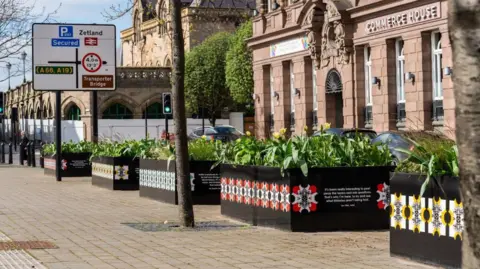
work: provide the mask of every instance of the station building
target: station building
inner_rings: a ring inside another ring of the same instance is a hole
[[[274,131],[285,128],[296,134],[302,133],[305,125],[314,130],[321,124],[327,122],[333,127],[354,128],[369,128],[379,132],[390,130],[437,130],[453,137],[455,124],[454,101],[452,79],[452,52],[448,35],[447,14],[447,1],[412,0],[257,0],[258,15],[253,18],[253,37],[247,42],[253,51],[254,85],[254,96],[256,111],[256,134],[261,137],[268,137]]]

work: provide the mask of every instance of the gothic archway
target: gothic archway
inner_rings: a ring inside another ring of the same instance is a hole
[[[325,83],[326,103],[326,113],[327,121],[331,123],[333,127],[342,128],[344,123],[343,110],[344,105],[342,92],[343,86],[340,73],[336,69],[332,69],[328,72]]]

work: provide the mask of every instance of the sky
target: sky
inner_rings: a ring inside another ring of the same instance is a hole
[[[111,6],[120,4],[124,7],[129,0],[27,0],[28,3],[35,4],[34,13],[41,13],[44,8],[46,13],[50,13],[58,9],[57,13],[53,16],[55,20],[60,23],[95,23],[99,24],[102,23],[115,24],[117,31],[117,48],[120,48],[120,31],[130,27],[132,22],[131,15],[129,14],[119,19],[113,21],[109,21],[101,14],[105,11],[108,11]],[[23,74],[20,76],[10,78],[12,88],[22,83],[23,79]],[[7,70],[5,67],[5,63],[0,63],[0,79],[7,78]],[[5,92],[8,88],[8,80],[0,82],[0,90]],[[24,51],[28,54],[27,59],[31,59],[31,47],[27,47]],[[28,71],[26,75],[27,80],[31,79],[31,75]],[[118,58],[116,62],[120,63],[120,58]],[[12,64],[16,59],[12,59]]]

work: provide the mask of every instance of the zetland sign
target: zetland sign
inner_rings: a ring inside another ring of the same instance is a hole
[[[33,89],[42,91],[63,90],[73,91],[77,90],[81,91],[90,90],[116,90],[116,84],[115,80],[116,68],[116,29],[114,25],[80,24],[33,24],[33,59],[32,63],[33,77]]]

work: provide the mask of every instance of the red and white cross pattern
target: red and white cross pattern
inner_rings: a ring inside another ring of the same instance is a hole
[[[296,212],[300,212],[304,211],[311,212],[316,211],[317,206],[316,196],[317,194],[316,187],[312,185],[308,185],[305,188],[300,185],[293,188],[293,193],[290,192],[290,186],[286,184],[280,184],[229,178],[221,178],[221,199],[227,201],[233,202],[265,208],[269,208],[276,211],[290,212],[291,208],[291,197],[293,197],[293,210]]]

